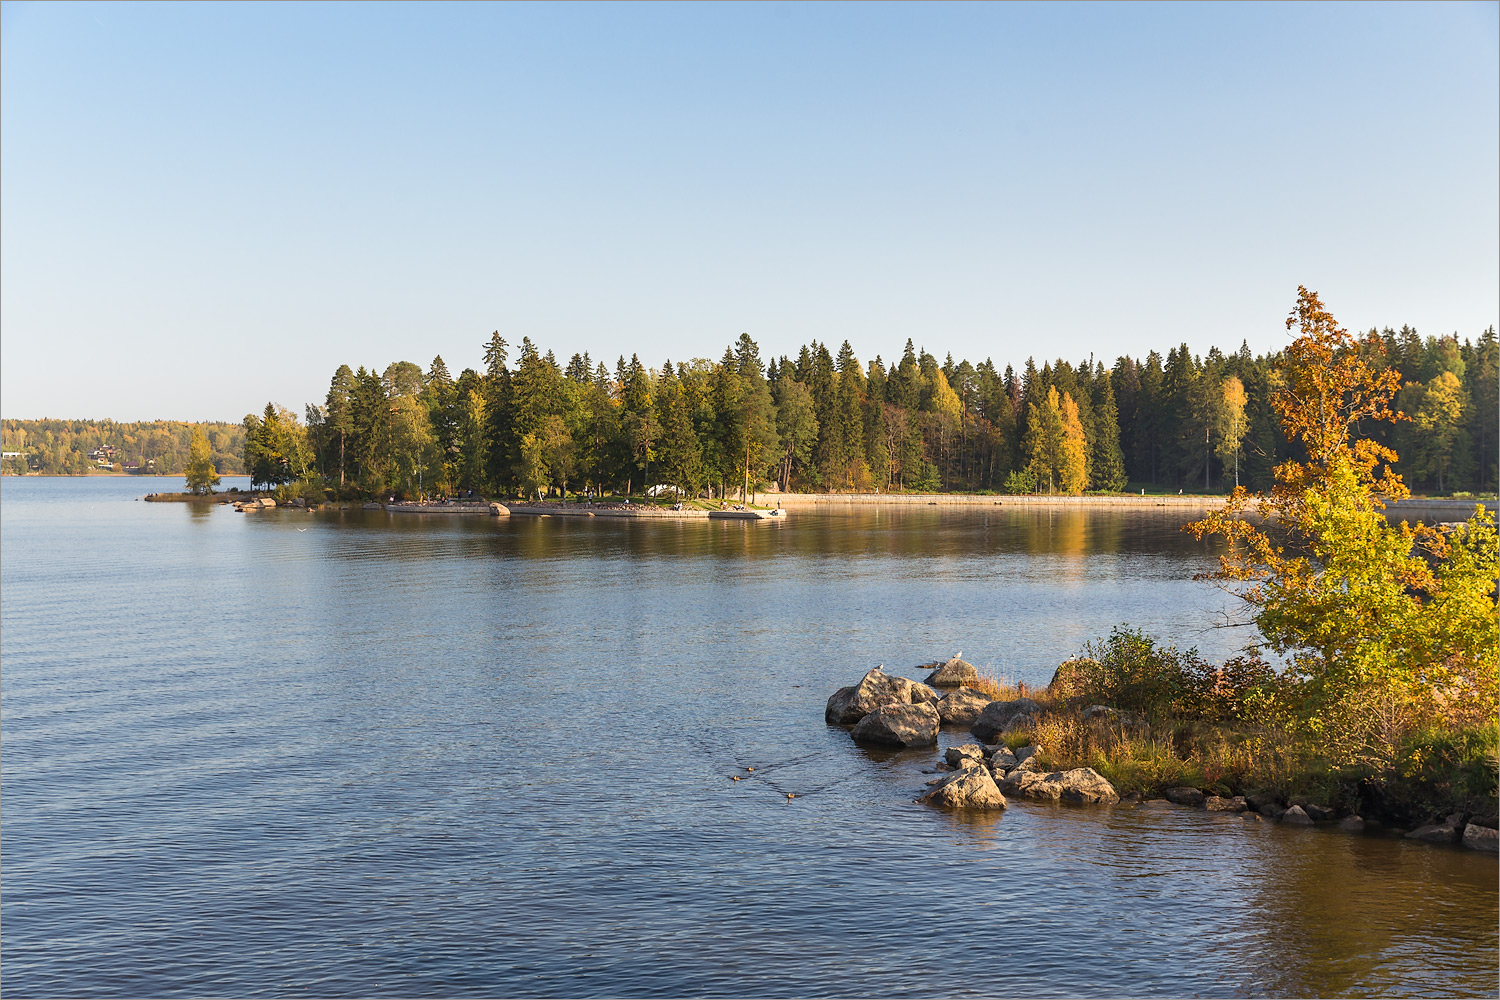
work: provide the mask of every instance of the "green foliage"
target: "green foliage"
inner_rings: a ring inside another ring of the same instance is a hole
[[[1014,470],[1006,477],[1002,491],[1006,494],[1016,495],[1033,494],[1037,489],[1037,477],[1034,471],[1029,469]]]
[[[1119,625],[1107,638],[1088,642],[1080,659],[1071,661],[1074,667],[1073,690],[1080,701],[1102,704],[1154,719],[1177,713],[1202,696],[1209,668],[1194,649],[1180,651],[1173,645],[1160,646],[1154,638],[1138,630]]]
[[[201,428],[194,428],[185,476],[188,491],[194,494],[203,495],[212,493],[219,483],[220,478],[214,466],[209,445]]]
[[[1389,406],[1399,381],[1396,371],[1376,364],[1385,346],[1376,336],[1358,343],[1337,325],[1315,295],[1302,288],[1292,319],[1302,330],[1276,374],[1274,403],[1289,433],[1304,444],[1310,461],[1284,463],[1277,469],[1278,491],[1255,500],[1255,510],[1276,534],[1244,518],[1252,497],[1238,490],[1228,506],[1187,527],[1198,535],[1219,534],[1231,542],[1216,576],[1237,586],[1268,646],[1291,663],[1279,689],[1263,703],[1302,739],[1338,764],[1388,763],[1405,730],[1433,719],[1451,727],[1494,722],[1497,714],[1496,537],[1493,517],[1480,507],[1464,527],[1448,535],[1428,526],[1390,523],[1380,498],[1405,496],[1404,483],[1387,471],[1396,454],[1376,441],[1352,436],[1360,421],[1400,418]]]
[[[127,463],[162,474],[183,474],[187,470],[194,434],[201,432],[209,447],[210,460],[218,472],[228,475],[241,474],[243,426],[224,422],[189,423],[174,421],[119,422],[107,420],[8,420],[0,421],[0,437],[5,451],[23,452],[22,457],[5,460],[6,471],[18,474],[33,472],[49,475],[83,475],[93,471],[118,471]],[[92,451],[109,449],[102,462],[89,458]]]

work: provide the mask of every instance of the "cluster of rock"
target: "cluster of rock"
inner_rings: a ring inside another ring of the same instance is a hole
[[[1262,818],[1293,826],[1312,826],[1337,822],[1338,828],[1350,832],[1361,832],[1375,824],[1354,813],[1339,810],[1319,804],[1305,797],[1286,798],[1272,790],[1260,790],[1230,797],[1215,795],[1194,787],[1182,786],[1167,789],[1164,794],[1166,800],[1173,803],[1218,812],[1243,813],[1249,818]],[[1478,817],[1463,813],[1454,813],[1423,825],[1405,834],[1405,838],[1440,844],[1460,844],[1471,849],[1496,853],[1500,848],[1496,816]]]
[[[1038,746],[1010,748],[998,743],[1002,734],[1031,727],[1042,707],[1030,698],[994,700],[969,686],[982,682],[975,668],[957,656],[925,666],[930,670],[923,683],[885,673],[881,665],[871,670],[855,685],[839,689],[828,700],[824,717],[829,724],[849,726],[855,742],[898,749],[936,745],[942,726],[967,727],[978,742],[948,748],[939,767],[952,772],[932,780],[919,802],[943,808],[969,810],[1004,809],[1009,796],[1044,801],[1107,805],[1121,800],[1113,786],[1090,767],[1045,773],[1037,764]],[[1352,813],[1342,812],[1302,797],[1289,798],[1270,790],[1251,791],[1243,795],[1223,796],[1193,786],[1167,788],[1164,799],[1175,804],[1302,827],[1337,823],[1340,829],[1356,833],[1376,824]],[[1497,817],[1456,813],[1431,820],[1404,835],[1410,839],[1496,853],[1500,846]],[[1082,709],[1083,720],[1127,728],[1144,728],[1145,722],[1109,706],[1093,705]],[[1061,666],[1049,690],[1065,692],[1079,663],[1072,661]]]
[[[942,766],[953,769],[953,773],[928,782],[934,789],[919,799],[921,803],[952,809],[985,809],[1006,808],[1006,794],[1035,800],[1079,804],[1114,804],[1120,799],[1112,785],[1090,767],[1044,773],[1036,764],[1039,746],[1027,746],[1013,750],[1005,746],[970,743],[948,748]]]
[[[234,502],[233,507],[236,512],[242,512],[273,508],[277,507],[277,503],[273,498],[267,497],[262,498]]]
[[[918,801],[953,809],[1004,809],[1007,793],[1038,800],[1084,803],[1114,803],[1120,799],[1110,784],[1089,767],[1044,774],[1033,764],[1038,747],[1009,748],[993,743],[999,734],[1031,723],[1041,707],[1029,697],[997,702],[966,686],[981,681],[975,668],[957,656],[928,666],[933,668],[923,683],[889,674],[880,665],[868,672],[857,685],[841,688],[828,699],[824,719],[831,724],[852,726],[851,736],[857,742],[895,748],[906,748],[935,745],[941,726],[966,726],[981,742],[948,749],[943,766],[954,772],[933,781],[934,789]],[[951,689],[940,695],[938,687]]]

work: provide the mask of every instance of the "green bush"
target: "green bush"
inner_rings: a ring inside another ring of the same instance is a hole
[[[1005,481],[1003,488],[1005,494],[1019,495],[1036,493],[1037,487],[1037,476],[1032,470],[1018,470],[1010,472]]]
[[[1188,714],[1183,710],[1191,707],[1211,670],[1194,649],[1179,651],[1174,645],[1160,646],[1154,638],[1139,630],[1118,625],[1107,638],[1088,642],[1081,658],[1073,661],[1075,672],[1071,683],[1078,700],[1103,704],[1153,720],[1176,714]]]

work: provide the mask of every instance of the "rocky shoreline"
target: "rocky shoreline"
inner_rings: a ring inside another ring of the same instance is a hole
[[[1497,818],[1456,812],[1405,831],[1384,828],[1378,822],[1301,797],[1287,797],[1269,788],[1230,796],[1187,785],[1165,789],[1164,798],[1144,798],[1134,791],[1121,796],[1110,782],[1089,766],[1046,772],[1040,765],[1042,747],[1034,745],[1011,748],[996,741],[1000,735],[1032,723],[1042,707],[1032,698],[992,699],[977,689],[983,682],[975,667],[956,656],[919,667],[930,671],[922,682],[884,672],[883,664],[867,672],[858,683],[839,689],[826,701],[825,723],[846,727],[855,743],[894,749],[937,747],[942,728],[966,728],[976,741],[948,747],[936,767],[945,772],[927,783],[929,790],[915,801],[944,810],[971,811],[1005,809],[1010,797],[1045,802],[1108,806],[1118,803],[1165,802],[1206,812],[1241,814],[1247,822],[1277,822],[1290,827],[1334,826],[1347,833],[1377,832],[1400,833],[1407,839],[1489,853],[1500,852]],[[1084,718],[1125,726],[1145,725],[1109,706],[1095,705],[1083,709]]]

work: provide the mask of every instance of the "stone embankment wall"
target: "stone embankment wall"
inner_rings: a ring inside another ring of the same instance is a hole
[[[1153,496],[1149,495],[1093,496],[918,494],[844,494],[768,493],[757,496],[757,502],[781,506],[786,509],[813,508],[828,511],[865,506],[890,506],[1041,507],[1095,510],[1148,508],[1173,508],[1203,511],[1223,507],[1228,498],[1221,496]],[[1413,498],[1388,504],[1387,512],[1395,518],[1430,522],[1466,520],[1480,501]],[[1481,501],[1491,512],[1497,509],[1496,500]]]

